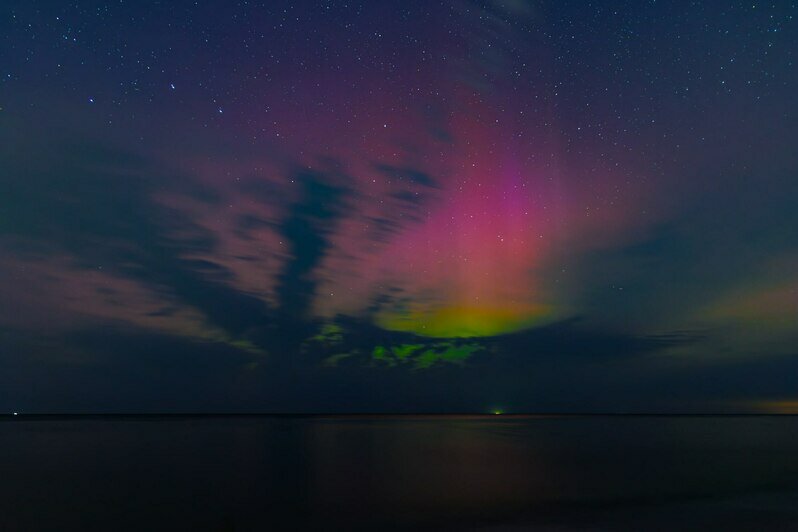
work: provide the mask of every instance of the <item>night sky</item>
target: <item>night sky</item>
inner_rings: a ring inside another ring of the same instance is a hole
[[[798,4],[788,1],[763,2],[459,0],[443,1],[82,1],[5,0],[0,7],[0,412],[455,412],[459,411],[774,412],[798,410]]]

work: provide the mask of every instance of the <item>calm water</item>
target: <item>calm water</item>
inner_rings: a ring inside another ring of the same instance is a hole
[[[798,417],[447,417],[268,417],[200,418],[182,417],[20,419],[0,421],[0,530],[330,530],[415,528],[509,530],[681,530],[687,529],[798,530]]]

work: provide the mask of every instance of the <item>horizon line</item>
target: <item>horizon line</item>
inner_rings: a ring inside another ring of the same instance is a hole
[[[492,418],[503,417],[648,417],[787,417],[798,416],[798,412],[793,413],[787,412],[572,412],[559,412],[555,411],[543,412],[486,412],[481,412],[106,412],[55,413],[49,412],[9,412],[0,414],[0,419],[40,418],[104,418],[145,417],[223,418],[228,417],[269,417],[322,418],[345,417],[486,417]]]

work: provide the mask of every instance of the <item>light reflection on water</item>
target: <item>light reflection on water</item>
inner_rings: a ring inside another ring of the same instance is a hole
[[[761,526],[789,528],[798,522],[794,489],[798,487],[798,417],[566,417],[454,416],[370,417],[102,418],[0,421],[1,479],[0,530],[139,529],[248,530],[313,528],[324,529],[430,527],[520,529],[627,529],[719,526],[755,530]]]

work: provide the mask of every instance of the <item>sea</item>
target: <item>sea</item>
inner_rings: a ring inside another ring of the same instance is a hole
[[[542,415],[183,415],[31,416],[0,417],[0,531],[124,531],[409,530],[562,531],[571,530],[798,530],[798,416]]]

